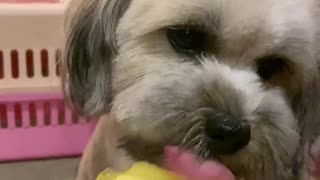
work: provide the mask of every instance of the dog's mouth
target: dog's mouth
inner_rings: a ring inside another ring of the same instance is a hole
[[[132,156],[135,160],[140,161],[147,161],[159,165],[163,166],[176,173],[188,177],[188,179],[195,179],[208,180],[212,179],[227,180],[235,180],[235,176],[229,168],[219,161],[217,157],[213,159],[209,157],[205,157],[196,152],[192,149],[186,148],[183,146],[172,146],[167,144],[163,144],[159,145],[158,143],[154,144],[145,143],[141,144],[138,149],[134,148],[138,144],[142,141],[135,138],[126,137],[124,143],[119,146],[126,149]]]
[[[190,169],[184,172],[193,172],[197,174],[198,171],[206,171],[210,169],[210,173],[201,172],[203,173],[216,178],[208,178],[222,180],[226,179],[231,180],[235,176],[243,176],[243,174],[240,175],[237,170],[233,171],[233,166],[226,166],[220,156],[231,154],[247,145],[250,137],[250,131],[247,133],[248,122],[246,122],[235,120],[221,113],[216,113],[210,109],[200,109],[199,111],[191,113],[189,120],[191,117],[190,123],[186,123],[178,127],[176,126],[171,127],[165,126],[164,135],[158,142],[154,139],[149,139],[144,136],[142,136],[138,133],[126,135],[122,137],[120,147],[124,148],[135,160],[142,161],[146,161],[160,165],[169,160],[170,168],[177,168],[173,171]],[[208,119],[208,118],[216,123],[205,124],[208,120]],[[157,127],[157,131],[161,132],[162,127]],[[169,153],[166,152],[168,146],[173,148],[169,148]],[[216,132],[214,133],[206,133],[208,132]],[[232,171],[237,175],[233,175]],[[206,178],[199,178],[204,180]]]
[[[164,153],[165,164],[164,164],[167,169],[181,175],[185,176],[189,179],[198,179],[205,180],[209,179],[230,180],[235,180],[234,176],[228,168],[220,163],[215,161],[208,161],[202,160],[198,158],[191,153],[183,151],[176,147],[166,147]]]

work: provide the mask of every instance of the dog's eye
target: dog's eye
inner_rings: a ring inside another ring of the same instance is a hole
[[[270,55],[262,58],[259,58],[257,61],[257,72],[262,79],[265,80],[269,80],[274,76],[277,74],[289,69],[287,62],[287,58],[276,55]]]
[[[170,43],[175,50],[182,53],[195,54],[201,53],[201,52],[205,51],[205,47],[206,33],[200,30],[199,28],[190,26],[173,26],[167,28],[167,36]]]

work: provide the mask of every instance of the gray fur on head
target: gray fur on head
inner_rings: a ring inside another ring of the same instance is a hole
[[[290,180],[294,178],[303,178],[307,168],[309,147],[320,126],[320,80],[319,76],[320,48],[320,22],[319,3],[315,0],[250,0],[246,1],[178,0],[171,1],[141,0],[73,0],[70,5],[69,16],[67,20],[67,38],[65,58],[64,89],[66,96],[77,110],[86,115],[99,115],[111,112],[120,124],[122,136],[119,140],[119,150],[124,151],[132,161],[145,160],[158,164],[162,164],[162,152],[165,145],[179,145],[206,159],[216,159],[226,165],[238,179],[253,180]],[[207,130],[208,114],[226,114],[233,118],[234,123],[247,122],[250,126],[250,140],[247,145],[232,153],[218,154],[219,145],[212,146]],[[168,33],[183,27],[205,34],[204,46],[200,53],[179,48],[174,38],[182,38]],[[92,143],[87,154],[93,165],[99,158],[99,154],[104,153],[104,146]],[[99,135],[93,137],[92,142],[103,140],[103,131],[99,131]],[[119,162],[118,157],[113,157],[112,163]]]
[[[112,60],[117,56],[117,44],[115,38],[115,33],[119,18],[121,17],[130,4],[130,0],[96,0],[94,1],[86,1],[80,2],[81,6],[71,6],[69,17],[75,17],[70,19],[67,25],[67,36],[65,61],[66,63],[66,70],[64,88],[73,105],[80,113],[88,115],[100,115],[108,110],[112,99],[111,85],[112,81],[112,76],[111,72]]]

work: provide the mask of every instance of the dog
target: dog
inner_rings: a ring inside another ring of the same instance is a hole
[[[67,100],[74,110],[89,117],[100,117],[97,127],[83,155],[80,165],[77,180],[94,180],[99,172],[109,167],[124,171],[137,161],[146,161],[159,165],[163,163],[163,148],[167,145],[175,145],[185,149],[204,159],[213,159],[222,163],[231,170],[238,180],[278,180],[307,179],[307,165],[310,159],[308,155],[311,140],[318,134],[320,111],[320,80],[319,76],[320,46],[320,15],[319,11],[320,3],[316,0],[263,0],[259,1],[185,0],[164,1],[146,0],[71,0],[67,13],[66,26],[66,40],[63,71],[63,87]]]

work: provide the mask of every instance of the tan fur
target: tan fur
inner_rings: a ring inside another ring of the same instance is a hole
[[[118,144],[119,144],[118,139],[120,137],[119,124],[115,121],[113,116],[109,114],[102,117],[98,123],[95,131],[92,137],[83,154],[78,171],[77,180],[94,180],[97,174],[99,173],[107,167],[113,167],[114,169],[119,171],[127,169],[132,163],[132,161],[126,154],[123,150],[117,148]]]

